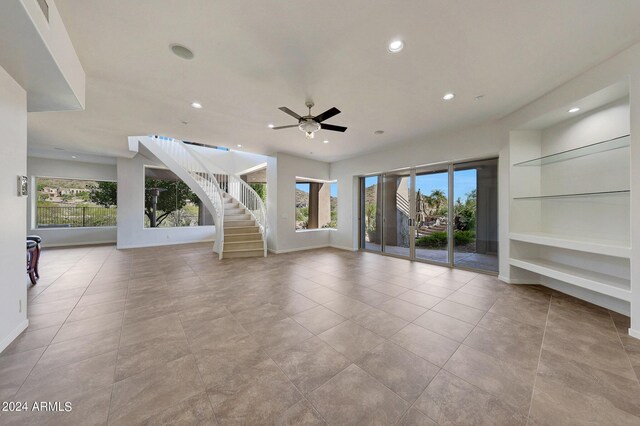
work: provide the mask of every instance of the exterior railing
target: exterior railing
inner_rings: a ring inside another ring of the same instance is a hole
[[[117,222],[117,208],[96,207],[90,206],[36,206],[36,226],[39,228],[67,228],[90,227],[105,227],[116,226]]]

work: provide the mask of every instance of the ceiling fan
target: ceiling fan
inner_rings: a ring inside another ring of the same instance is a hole
[[[334,107],[316,116],[311,116],[311,109],[315,104],[311,101],[307,101],[305,104],[309,110],[308,116],[301,116],[285,106],[278,108],[282,111],[298,120],[298,124],[275,127],[272,128],[275,130],[297,127],[302,131],[305,132],[305,136],[309,139],[314,139],[314,133],[321,129],[342,132],[346,131],[348,127],[338,126],[324,123],[322,122],[342,112],[335,107]]]

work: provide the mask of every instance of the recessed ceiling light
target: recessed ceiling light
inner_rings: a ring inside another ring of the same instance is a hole
[[[451,100],[455,98],[455,94],[453,93],[446,93],[443,97],[442,99],[445,100]]]
[[[240,148],[243,146],[241,144],[237,144],[237,147]]]
[[[200,109],[202,108],[202,104],[198,102],[192,102],[191,105],[193,108]]]
[[[380,135],[384,134],[384,130],[376,130],[372,133],[374,133],[374,135]]]
[[[274,129],[272,128],[276,127],[272,124],[268,124],[268,128]]]
[[[479,95],[474,98],[477,101],[481,100],[486,96],[484,95]]]
[[[574,113],[580,111],[580,108],[578,107],[574,107],[568,110],[569,113]]]
[[[177,56],[181,58],[189,60],[193,58],[194,56],[193,52],[191,50],[184,46],[179,44],[171,44],[170,47],[173,53]]]
[[[78,157],[74,155],[71,156],[72,159],[76,159]]]
[[[324,144],[328,144],[330,142],[328,140],[324,140],[323,142]]]
[[[389,43],[388,48],[389,52],[394,53],[400,52],[404,47],[404,42],[401,40],[394,40]]]

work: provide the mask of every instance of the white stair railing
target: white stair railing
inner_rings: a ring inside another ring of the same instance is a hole
[[[175,139],[153,136],[138,139],[164,163],[171,168],[178,166],[192,178],[203,191],[212,205],[213,209],[211,212],[214,220],[216,236],[214,246],[214,251],[219,254],[219,258],[222,259],[224,247],[224,194],[217,179],[216,174],[210,172],[200,158],[181,141]],[[177,173],[180,178],[185,180],[181,173]],[[157,152],[156,148],[159,148],[161,152]]]
[[[263,237],[264,256],[266,256],[267,250],[267,232],[268,224],[267,220],[266,207],[262,199],[253,188],[238,176],[229,172],[202,159],[201,154],[182,142],[178,142],[195,157],[200,159],[202,165],[206,167],[210,174],[215,175],[218,180],[221,189],[225,191],[249,211],[258,226]]]

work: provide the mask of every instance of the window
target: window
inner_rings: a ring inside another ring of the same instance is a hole
[[[117,208],[117,182],[43,177],[36,177],[35,228],[62,228],[103,227],[116,226]]]
[[[193,226],[213,225],[213,219],[200,200],[180,178],[168,169],[149,167],[145,167],[145,183],[144,228],[188,227]]]
[[[325,228],[332,229],[337,228],[337,209],[338,205],[337,190],[337,182],[311,180],[307,178],[296,178],[296,190],[295,201],[296,213],[295,224],[296,230],[315,229]]]

